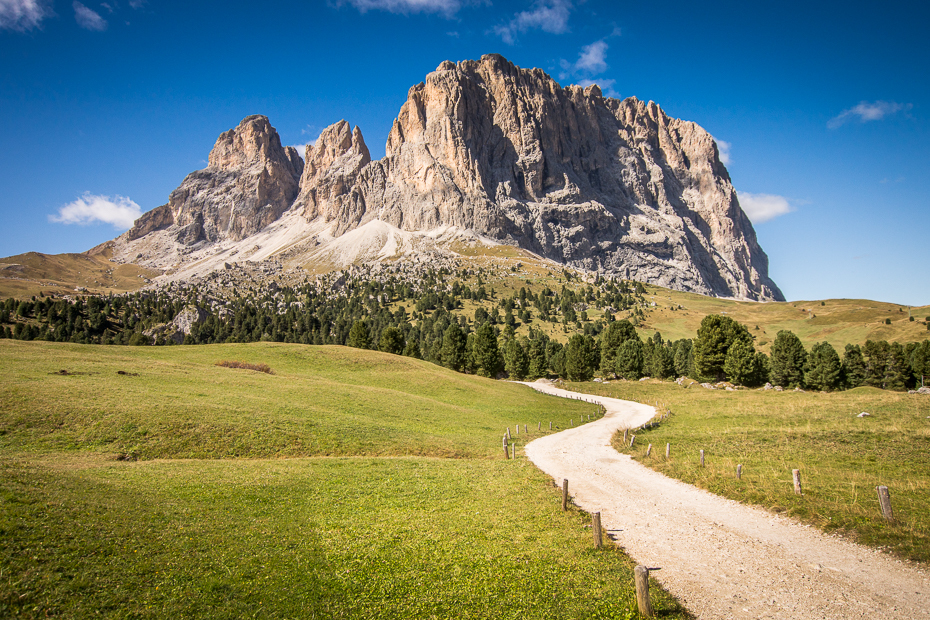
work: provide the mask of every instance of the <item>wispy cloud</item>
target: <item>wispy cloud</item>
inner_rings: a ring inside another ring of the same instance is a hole
[[[126,230],[132,227],[134,221],[140,217],[142,213],[140,206],[130,199],[122,196],[111,197],[99,195],[93,195],[86,191],[79,199],[60,207],[57,215],[49,215],[49,221],[58,223],[86,225],[98,222],[110,224],[117,230]]]
[[[46,2],[39,0],[0,0],[0,28],[21,31],[30,30],[39,27],[42,20],[54,14]]]
[[[75,13],[75,18],[79,26],[88,30],[99,31],[104,31],[107,27],[107,21],[101,17],[98,13],[90,9],[81,3],[75,0],[73,6]]]
[[[571,0],[537,0],[530,10],[517,13],[511,21],[505,24],[494,27],[493,32],[502,38],[504,42],[511,45],[515,43],[517,36],[530,30],[540,30],[553,34],[562,34],[568,31],[568,20],[573,6]]]
[[[336,5],[341,6],[347,4],[351,5],[363,14],[371,10],[377,10],[400,14],[421,13],[435,13],[450,17],[454,16],[462,6],[461,0],[338,0]]]
[[[892,115],[898,112],[912,109],[913,105],[909,103],[904,104],[879,100],[880,101],[870,102],[863,101],[854,107],[843,111],[837,116],[831,119],[827,124],[828,128],[833,129],[837,128],[849,122],[855,121],[862,123],[880,120],[887,116]]]
[[[134,9],[139,9],[143,7],[147,2],[147,0],[130,0],[129,2],[129,6]]]
[[[788,199],[782,196],[767,194],[756,194],[738,191],[737,193],[739,202],[743,210],[753,223],[761,223],[791,212],[794,210]]]
[[[725,166],[729,166],[732,160],[731,157],[731,143],[715,138],[714,139],[715,143],[717,144],[719,157],[720,160]]]

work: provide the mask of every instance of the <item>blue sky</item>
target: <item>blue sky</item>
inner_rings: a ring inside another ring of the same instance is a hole
[[[496,51],[522,67],[541,67],[563,84],[597,82],[608,95],[657,101],[670,115],[697,122],[715,136],[728,157],[728,170],[770,262],[770,274],[789,299],[868,298],[917,305],[930,304],[930,158],[928,9],[915,1],[891,5],[795,2],[633,3],[566,0],[383,0],[182,2],[171,0],[0,0],[0,114],[6,121],[0,135],[0,256],[33,250],[49,253],[83,251],[121,233],[135,214],[159,206],[189,172],[203,167],[216,137],[251,113],[267,114],[286,144],[299,145],[314,140],[322,128],[343,118],[361,128],[374,158],[382,156],[388,130],[408,91],[443,60],[464,60]]]

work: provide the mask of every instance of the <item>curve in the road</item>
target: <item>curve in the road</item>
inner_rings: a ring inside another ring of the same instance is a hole
[[[655,414],[653,407],[612,398],[584,395],[585,400],[602,404],[608,413],[601,419],[529,442],[524,452],[535,465],[559,482],[567,478],[573,501],[586,512],[600,511],[603,526],[623,549],[639,563],[662,569],[652,575],[700,619],[754,618],[856,620],[930,618],[930,574],[926,569],[897,560],[883,553],[826,534],[793,520],[716,496],[653,471],[614,450],[609,443],[616,430],[640,426]],[[551,383],[543,381],[525,385],[558,396],[578,398],[579,394],[555,388]]]

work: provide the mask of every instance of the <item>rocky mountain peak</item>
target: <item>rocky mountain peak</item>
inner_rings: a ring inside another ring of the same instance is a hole
[[[218,138],[206,169],[191,174],[171,196],[168,204],[144,215],[127,236],[130,241],[163,229],[186,248],[201,248],[220,240],[245,240],[289,211],[305,219],[309,247],[333,242],[347,232],[377,223],[365,230],[394,230],[436,238],[432,231],[460,230],[518,246],[559,263],[686,291],[746,299],[782,299],[781,293],[768,276],[768,261],[742,208],[712,136],[695,123],[670,117],[655,102],[604,97],[598,86],[562,86],[540,69],[523,69],[494,53],[475,60],[445,61],[409,90],[388,135],[384,158],[373,162],[360,130],[343,120],[326,128],[305,153],[305,165],[291,147],[283,148],[276,132],[265,116],[250,116]],[[354,247],[378,242],[353,238]]]
[[[305,164],[301,182],[301,190],[294,207],[301,209],[307,220],[321,216],[328,222],[337,219],[356,219],[355,213],[361,206],[357,204],[358,194],[351,192],[360,171],[372,161],[361,131],[357,126],[352,131],[348,122],[343,120],[324,129],[314,144],[306,147]]]

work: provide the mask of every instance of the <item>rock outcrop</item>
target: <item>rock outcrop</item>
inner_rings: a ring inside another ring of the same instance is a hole
[[[325,243],[378,220],[405,233],[453,227],[519,246],[561,263],[681,290],[742,299],[781,300],[782,294],[768,276],[768,261],[743,210],[711,135],[694,123],[669,117],[657,104],[631,98],[619,100],[604,97],[597,86],[563,88],[540,69],[522,70],[498,55],[487,55],[476,61],[444,62],[410,91],[388,135],[385,158],[373,162],[360,130],[342,121],[326,129],[305,154],[305,165],[291,147],[284,148],[267,118],[253,115],[217,139],[207,169],[190,174],[165,205],[142,216],[124,238],[129,243],[162,230],[183,248],[171,256],[184,258],[183,247],[202,248],[221,240],[246,240],[287,213],[306,222],[307,247]],[[298,245],[292,237],[274,232],[268,238],[284,239],[291,254]],[[158,251],[167,257],[163,234]]]
[[[185,246],[228,239],[238,241],[254,234],[281,216],[292,204],[298,193],[303,163],[295,148],[282,146],[278,135],[265,116],[255,115],[246,118],[235,128],[221,134],[209,155],[207,168],[190,174],[170,196],[168,203],[143,215],[128,233],[128,240],[138,239],[154,231],[172,228],[177,241]]]

